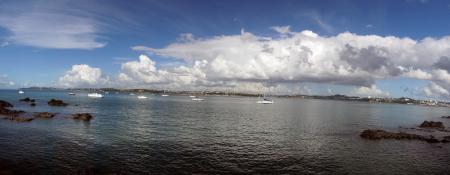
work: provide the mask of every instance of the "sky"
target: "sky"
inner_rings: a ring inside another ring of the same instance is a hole
[[[0,89],[10,89],[35,86],[70,88],[112,87],[117,88],[145,88],[175,90],[218,90],[256,93],[324,95],[340,94],[362,96],[426,98],[448,100],[450,95],[450,2],[435,0],[384,0],[370,1],[282,0],[278,1],[258,0],[221,1],[217,0],[173,0],[165,1],[143,0],[126,1],[118,0],[36,0],[30,1],[0,0]]]

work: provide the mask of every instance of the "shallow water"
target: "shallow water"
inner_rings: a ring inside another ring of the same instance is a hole
[[[19,96],[16,91],[0,90],[0,99],[13,103],[16,108],[32,112],[50,111],[59,113],[59,117],[52,119],[37,119],[29,123],[18,123],[0,119],[0,163],[17,173],[40,174],[71,174],[79,172],[141,174],[281,174],[285,173],[296,174],[450,174],[450,144],[431,144],[419,141],[402,141],[392,140],[372,141],[360,139],[359,134],[363,129],[376,128],[396,131],[400,127],[415,127],[424,120],[443,121],[446,126],[450,126],[450,120],[439,118],[443,115],[449,115],[450,109],[444,108],[391,104],[374,104],[361,102],[276,98],[275,104],[269,105],[256,104],[257,98],[243,97],[221,97],[207,96],[205,102],[194,102],[185,96],[173,96],[165,97],[148,95],[150,99],[141,99],[125,94],[109,94],[101,99],[92,99],[81,93],[70,97],[67,92],[29,91]],[[65,117],[70,113],[89,112],[96,117],[90,123],[78,122]],[[48,107],[45,102],[52,98],[62,99],[71,105],[65,107]],[[37,107],[31,107],[17,100],[26,97],[37,98]]]

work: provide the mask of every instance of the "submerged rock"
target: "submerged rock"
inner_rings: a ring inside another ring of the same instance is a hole
[[[36,107],[36,103],[32,102],[34,103],[30,103],[30,106],[34,107],[35,105]]]
[[[52,118],[56,115],[53,113],[45,112],[41,112],[39,113],[35,113],[34,116],[36,118]]]
[[[12,107],[14,106],[10,103],[2,100],[0,100],[0,108],[3,108]]]
[[[72,117],[73,119],[78,120],[89,121],[93,118],[91,114],[87,113],[76,113],[78,114],[73,114]]]
[[[25,102],[35,102],[35,99],[30,99],[29,97],[25,97],[27,98],[21,99],[18,101]]]
[[[411,134],[402,132],[397,133],[374,129],[368,129],[363,131],[360,135],[360,137],[371,140],[389,139],[406,140],[418,140],[425,141],[429,143],[440,143],[438,142],[446,143],[447,139],[439,140],[437,139],[433,136],[424,136],[415,134]]]
[[[51,106],[67,106],[68,104],[63,102],[62,100],[52,99],[49,101],[48,100],[48,105]]]
[[[32,118],[27,117],[23,117],[16,115],[12,115],[14,116],[10,116],[3,118],[5,119],[18,122],[30,122],[34,119]]]
[[[426,121],[425,121],[418,127],[427,128],[433,128],[444,129],[445,127],[442,122]]]

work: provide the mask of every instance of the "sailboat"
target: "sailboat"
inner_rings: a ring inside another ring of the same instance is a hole
[[[260,104],[272,104],[275,102],[273,100],[266,98],[265,93],[263,95],[263,99],[262,100],[258,100],[257,103]]]
[[[168,93],[167,95],[165,90],[164,90],[162,95],[161,96],[165,97],[169,96]]]
[[[144,96],[140,95],[142,96],[139,96],[136,98],[141,99],[147,99],[149,97]]]
[[[202,98],[196,97],[196,96],[192,98],[192,101],[204,101],[204,99]]]
[[[101,98],[104,96],[102,94],[98,93],[90,93],[89,92],[88,97],[95,98]]]

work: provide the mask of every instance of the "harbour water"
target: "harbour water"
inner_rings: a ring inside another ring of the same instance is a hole
[[[86,93],[80,93],[72,97],[65,92],[49,91],[26,91],[24,95],[12,90],[0,90],[0,99],[10,102],[17,108],[29,112],[55,112],[59,115],[53,119],[39,119],[26,123],[19,123],[7,120],[0,120],[0,166],[18,174],[72,174],[76,173],[115,174],[357,174],[450,174],[450,144],[431,144],[421,141],[387,140],[374,141],[361,139],[359,135],[363,129],[376,128],[395,131],[400,127],[415,127],[424,120],[443,121],[445,126],[450,126],[450,119],[443,119],[439,116],[450,114],[450,109],[444,108],[409,105],[303,99],[275,98],[275,104],[268,105],[256,104],[257,98],[247,97],[228,97],[206,96],[202,102],[194,102],[187,96],[172,96],[164,97],[148,94],[149,99],[138,99],[128,94],[108,94],[101,98],[88,98]],[[70,119],[64,116],[82,112],[91,113],[95,118],[89,122],[81,122]],[[70,104],[66,107],[50,107],[45,103],[52,98],[60,99]],[[37,99],[37,107],[32,107],[18,100],[25,97]]]

